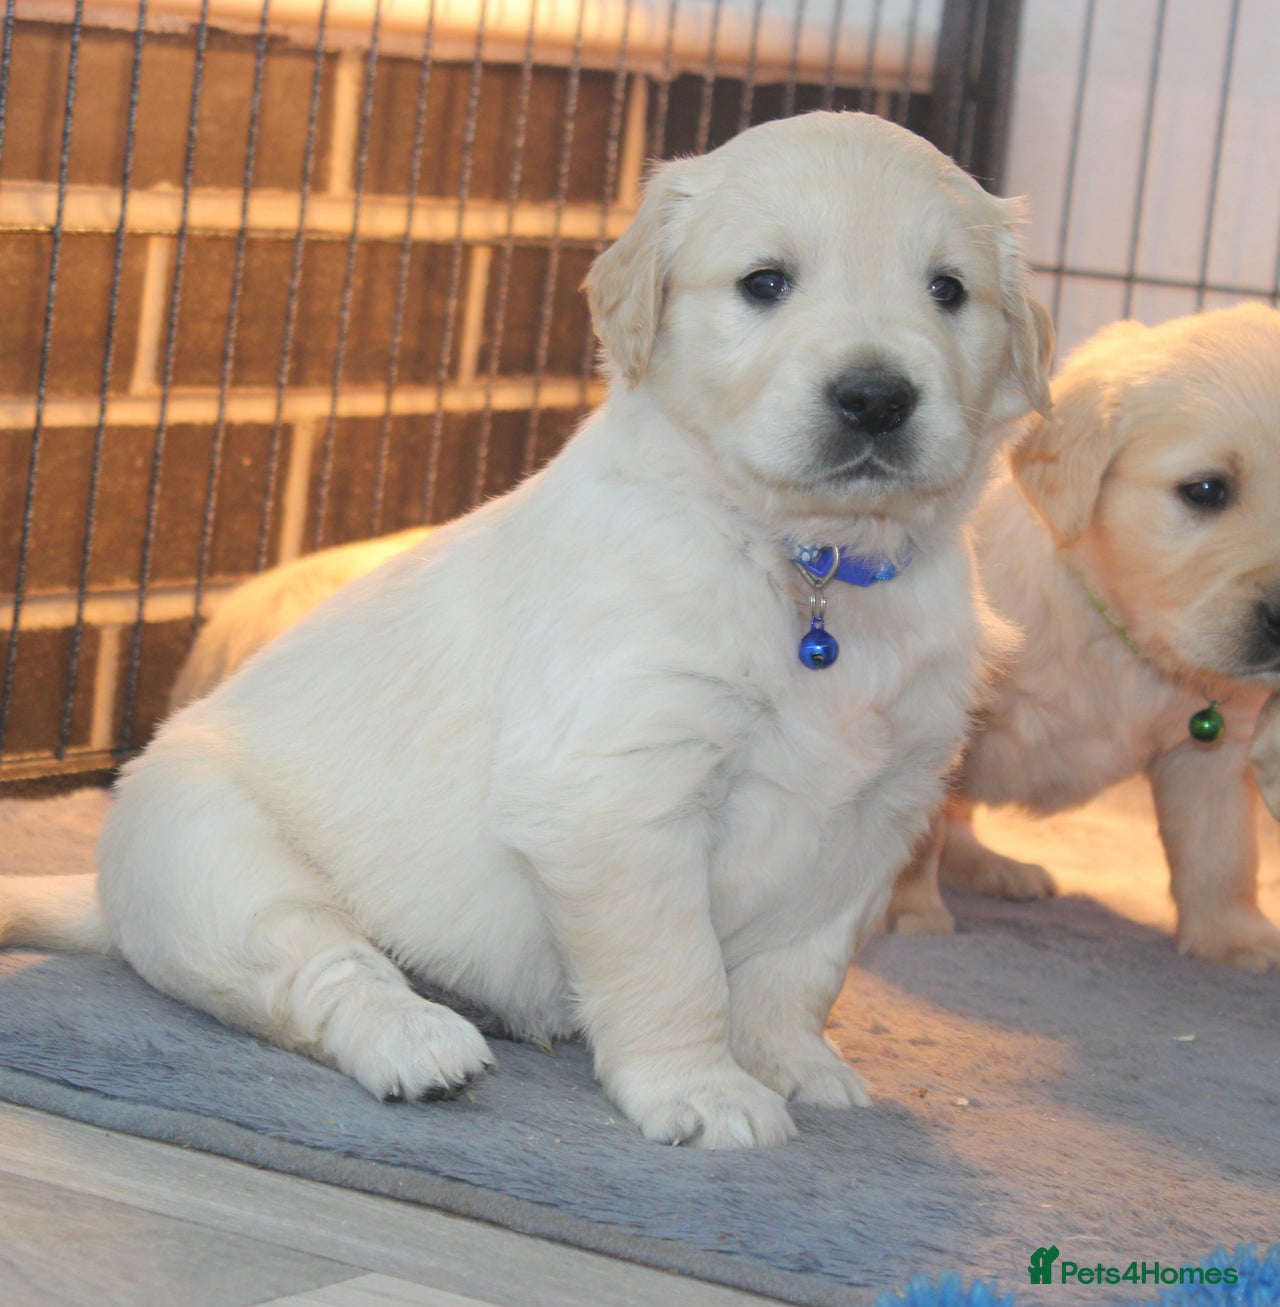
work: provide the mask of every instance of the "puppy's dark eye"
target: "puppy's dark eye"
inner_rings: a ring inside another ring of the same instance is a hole
[[[950,311],[958,310],[967,299],[967,293],[961,281],[955,276],[945,274],[934,277],[929,286],[929,294],[939,305]]]
[[[773,302],[781,299],[791,290],[791,284],[786,274],[777,269],[768,268],[755,271],[742,278],[739,284],[742,291],[749,299],[761,302]]]
[[[1230,499],[1230,487],[1223,478],[1208,477],[1178,486],[1178,492],[1183,501],[1195,509],[1204,510],[1219,510],[1226,507]]]

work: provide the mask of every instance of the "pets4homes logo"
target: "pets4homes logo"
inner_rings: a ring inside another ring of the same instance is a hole
[[[1089,1265],[1062,1258],[1056,1245],[1038,1247],[1030,1256],[1028,1270],[1030,1283],[1034,1285],[1063,1284],[1091,1285],[1128,1283],[1143,1286],[1196,1285],[1234,1285],[1240,1280],[1237,1268],[1204,1267],[1185,1265],[1177,1266],[1144,1259],[1131,1261],[1125,1266]]]

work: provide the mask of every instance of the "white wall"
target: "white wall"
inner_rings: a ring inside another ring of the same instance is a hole
[[[1095,0],[1087,59],[1083,59],[1090,0],[1025,0],[1005,190],[1031,199],[1030,257],[1041,271],[1036,290],[1056,310],[1062,353],[1124,312],[1149,323],[1253,295],[1275,304],[1280,277],[1280,4],[1275,0],[1167,0],[1154,102],[1149,93],[1160,0]],[[1138,215],[1143,135],[1150,102],[1153,108],[1141,211]],[[1074,170],[1069,166],[1077,100],[1079,126]],[[1230,78],[1224,103],[1223,88],[1230,58]],[[1227,41],[1235,11],[1235,40]],[[1136,258],[1130,261],[1136,221]]]

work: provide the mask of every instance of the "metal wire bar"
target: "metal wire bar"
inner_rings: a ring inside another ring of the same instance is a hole
[[[824,81],[821,107],[825,110],[831,110],[834,102],[839,43],[842,27],[844,0],[835,0],[832,15],[832,21],[828,41],[830,51]]]
[[[867,32],[867,71],[863,73],[862,84],[862,92],[859,96],[859,107],[871,111],[875,110],[876,100],[876,56],[880,54],[880,22],[884,15],[884,0],[876,0],[871,9],[871,26]],[[834,80],[832,84],[834,91]]]
[[[724,0],[714,0],[710,38],[701,94],[695,150],[697,154],[705,153],[709,145],[715,83],[717,75],[719,30]]]
[[[790,56],[782,104],[782,117],[789,117],[794,114],[799,74],[799,54],[805,8],[805,0],[796,0],[793,24]]]
[[[744,73],[737,128],[739,133],[745,130],[750,124],[754,100],[759,38],[764,4],[764,0],[754,0],[751,32],[746,67]]]
[[[16,10],[16,0],[7,0],[3,29],[3,36],[0,42],[0,162],[2,162],[7,116],[8,100]]]
[[[599,219],[599,234],[596,245],[601,250],[606,242],[606,231],[617,187],[620,145],[628,82],[629,46],[634,0],[625,0],[622,28],[619,39],[619,52],[614,75],[606,142],[604,175],[602,185]]]
[[[177,236],[164,349],[159,418],[154,439],[139,574],[136,614],[131,638],[118,753],[125,757],[132,746],[133,715],[137,699],[147,596],[149,587],[164,456],[168,427],[168,406],[176,357],[177,336],[188,233],[186,221],[193,186],[199,115],[208,32],[209,0],[202,0],[195,41],[195,53],[182,186],[182,215]]]
[[[255,48],[255,57],[242,184],[240,218],[236,240],[231,289],[222,355],[216,416],[211,444],[209,470],[196,570],[190,639],[193,643],[201,626],[201,609],[214,528],[225,436],[227,398],[234,370],[248,238],[249,204],[255,168],[268,43],[268,29],[271,0],[263,0]]]
[[[1022,6],[1021,0],[980,0],[980,19],[973,31],[972,77],[967,86],[962,105],[963,112],[955,157],[983,184],[998,193],[1003,193],[1005,156],[1010,132],[1011,110]],[[939,66],[935,55],[935,70]]]
[[[522,461],[522,474],[529,475],[536,462],[542,388],[549,349],[551,326],[561,250],[561,233],[574,140],[587,0],[579,0],[575,35],[565,96],[562,132],[554,207],[553,230],[548,252],[548,264],[541,303],[536,345],[532,396]]]
[[[995,181],[994,176],[989,179],[975,172],[974,137],[984,79],[984,54],[998,17],[991,10],[1001,8],[999,0],[976,0],[965,68],[965,82],[957,128],[955,159],[976,175],[980,182]],[[935,50],[935,70],[941,51]]]
[[[477,440],[476,463],[472,489],[472,502],[480,502],[484,495],[492,435],[494,395],[504,342],[514,250],[515,217],[523,178],[524,151],[526,147],[536,33],[536,5],[531,5],[523,53],[514,128],[512,166],[508,182],[507,205],[491,324],[483,406]]]
[[[893,120],[904,125],[908,118],[912,94],[912,76],[919,20],[920,0],[912,0],[908,29],[900,100]]]
[[[436,401],[429,438],[423,514],[425,522],[432,519],[443,440],[444,398],[451,361],[460,293],[464,244],[464,221],[471,183],[482,75],[488,0],[480,0],[473,60],[468,90],[455,232],[451,254],[450,270],[441,342],[436,373]]]
[[[597,238],[593,243],[593,255],[598,256],[608,243],[606,234],[617,184],[619,151],[627,89],[630,33],[634,0],[626,0],[619,46],[619,55],[615,70],[606,140],[605,164],[599,210],[599,226]],[[588,319],[584,336],[584,348],[579,368],[580,388],[576,419],[581,419],[588,407],[588,393],[594,369],[595,355],[595,339],[592,323]]]
[[[53,228],[36,396],[36,407],[14,583],[10,632],[0,695],[0,756],[2,760],[12,702],[27,572],[29,566],[36,490],[43,431],[43,422],[51,359],[56,298],[63,236],[62,217],[65,207],[83,16],[83,0],[76,0],[72,23],[59,160],[57,209]]]
[[[1214,142],[1198,280],[1200,287],[1197,293],[1195,308],[1199,311],[1204,305],[1216,213],[1223,143],[1231,89],[1240,5],[1240,0],[1232,0],[1226,42],[1226,51],[1221,81],[1220,95]]]
[[[359,245],[359,221],[365,187],[381,30],[381,0],[375,0],[371,23],[370,42],[365,65],[365,80],[357,149],[356,171],[351,221],[340,301],[337,339],[331,376],[330,407],[323,436],[312,532],[312,547],[318,549],[324,541],[334,454],[337,411],[349,331]]]
[[[1272,305],[1275,306],[1280,303],[1280,240],[1277,241],[1277,250],[1273,273],[1272,286],[1269,298]]]
[[[987,0],[949,0],[944,8],[934,52],[934,74],[931,85],[929,121],[925,133],[935,146],[966,167],[971,167],[972,130],[978,109],[975,87],[982,81],[981,56],[989,26]]]
[[[200,221],[199,202],[209,196],[197,193],[193,198],[193,217],[188,218],[187,231],[190,237],[228,238],[238,230],[237,226],[210,220],[206,206],[204,221]],[[116,224],[115,217],[90,224],[63,221],[63,236],[115,236]],[[281,243],[292,242],[296,237],[295,225],[291,222],[288,231],[261,221],[257,226],[251,223],[248,232],[251,239]],[[172,237],[177,234],[177,213],[172,223],[132,221],[128,235],[140,237]],[[49,221],[24,221],[4,222],[0,229],[5,236],[24,234],[48,235],[52,229],[52,216]],[[325,244],[345,244],[349,239],[349,223],[344,223],[341,231],[314,227],[307,234],[308,243]],[[361,244],[379,245],[398,244],[402,237],[402,224],[393,231],[369,229],[361,233]],[[68,207],[75,204],[77,188],[74,182],[68,188]],[[91,204],[100,210],[99,197],[93,194]],[[153,199],[164,191],[152,190],[146,193]],[[385,210],[376,221],[385,221]],[[180,211],[180,191],[177,200]]]
[[[670,89],[673,75],[674,59],[674,40],[679,0],[670,0],[662,66],[655,108],[651,154],[666,155],[666,132],[670,109]]]
[[[863,83],[865,100],[861,104],[862,108],[873,109],[876,94],[875,77],[882,21],[883,0],[874,0],[867,45],[867,60]]]
[[[405,224],[400,244],[392,319],[392,331],[385,385],[385,401],[379,427],[375,456],[373,500],[371,509],[370,534],[376,537],[381,531],[389,457],[392,405],[398,378],[413,244],[412,233],[421,175],[421,168],[425,142],[425,126],[431,79],[435,23],[435,0],[430,0],[419,64],[419,73],[407,193]]]
[[[282,442],[284,401],[291,366],[306,239],[307,211],[314,169],[316,136],[323,76],[329,0],[320,1],[300,184],[298,220],[295,230],[280,357],[275,392],[275,409],[269,443],[255,569],[261,572],[267,565]]]
[[[75,698],[77,690],[89,578],[97,519],[110,384],[114,363],[119,317],[119,307],[131,190],[148,0],[139,0],[135,31],[121,177],[121,197],[114,246],[97,420],[93,442],[84,535],[80,561],[67,681],[55,753],[59,760],[64,758],[69,744]]]
[[[1057,245],[1056,263],[1059,268],[1065,268],[1077,169],[1080,138],[1095,17],[1096,0],[1087,0],[1079,58],[1077,85],[1073,105],[1063,198]],[[1056,329],[1059,325],[1064,279],[1060,272],[1055,278],[1051,302],[1051,316]]]
[[[1121,316],[1127,319],[1130,315],[1136,278],[1138,254],[1145,208],[1146,190],[1149,172],[1150,150],[1154,123],[1164,39],[1167,0],[1158,0],[1151,49],[1151,59],[1141,138],[1135,198],[1126,265],[1127,270]]]
[[[1203,282],[1197,278],[1142,274],[1134,279],[1137,286],[1198,292],[1202,288],[1205,294],[1238,297],[1268,298],[1273,292],[1265,286],[1213,281]],[[1122,285],[1130,278],[1128,271],[1121,271],[1052,263],[1034,264],[1030,268],[1035,273],[1052,277],[1068,277],[1084,280],[1093,280]]]

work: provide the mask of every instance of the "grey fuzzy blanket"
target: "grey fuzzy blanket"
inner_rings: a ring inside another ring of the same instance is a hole
[[[593,1080],[584,1049],[559,1044],[553,1054],[496,1040],[497,1072],[452,1103],[381,1105],[339,1074],[246,1036],[161,997],[112,959],[0,952],[0,1097],[132,1133],[214,1151],[255,1164],[440,1207],[522,1230],[806,1304],[862,1303],[921,1272],[996,1278],[1005,1290],[1026,1286],[1028,1253],[1051,1242],[1079,1263],[1195,1262],[1219,1244],[1280,1241],[1280,975],[1254,976],[1176,956],[1165,929],[1164,876],[1143,793],[1129,788],[1077,816],[1039,827],[1012,820],[994,828],[1008,852],[1049,861],[1069,892],[1047,903],[1018,905],[954,898],[959,933],[943,938],[879,938],[858,960],[832,1017],[831,1035],[870,1081],[877,1103],[858,1113],[798,1108],[799,1141],[757,1153],[714,1154],[649,1145],[614,1111]],[[0,872],[35,874],[86,869],[108,798],[86,790],[57,800],[0,800]],[[1268,826],[1264,881],[1274,916],[1280,881],[1276,831]]]

